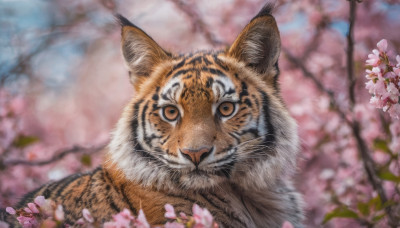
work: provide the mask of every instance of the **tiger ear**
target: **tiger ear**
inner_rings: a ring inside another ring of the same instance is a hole
[[[145,80],[146,80],[153,70],[154,66],[163,61],[169,58],[169,54],[162,49],[153,39],[142,30],[133,24],[127,19],[117,13],[116,18],[121,26],[122,46],[122,50],[124,58],[130,70],[130,80],[132,84],[135,88],[139,88],[139,85]]]
[[[252,68],[257,72],[262,75],[268,80],[271,75],[275,78],[278,74],[277,63],[279,57],[281,46],[279,31],[275,20],[271,13],[273,6],[267,3],[262,9],[250,22],[242,31],[236,39],[228,51],[228,55],[243,62],[248,66]]]

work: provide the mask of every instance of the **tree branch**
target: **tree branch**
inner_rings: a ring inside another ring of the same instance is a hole
[[[31,161],[24,160],[20,159],[6,160],[1,164],[0,165],[3,169],[7,168],[11,166],[21,165],[32,166],[41,166],[49,164],[60,160],[64,157],[70,154],[77,154],[79,153],[92,154],[102,150],[106,147],[107,143],[103,143],[98,145],[90,147],[73,146],[72,148],[64,149],[62,149],[54,153],[53,157],[50,158],[45,160]]]
[[[193,9],[197,8],[186,3],[185,1],[181,0],[168,0],[171,2],[190,19],[191,24],[194,29],[202,33],[206,39],[208,43],[214,46],[227,45],[227,43],[219,40],[215,38],[215,36],[208,28],[208,27],[202,19],[198,12]]]
[[[356,82],[354,75],[354,64],[353,60],[354,52],[354,41],[353,37],[354,31],[354,27],[356,15],[356,8],[357,4],[356,0],[350,0],[349,25],[349,29],[347,35],[347,56],[346,60],[348,81],[349,84],[348,91],[350,103],[350,107],[351,111],[353,110],[355,103],[355,90],[354,90]]]

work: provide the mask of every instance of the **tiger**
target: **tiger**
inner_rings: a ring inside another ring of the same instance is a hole
[[[280,34],[275,19],[272,14],[273,6],[267,3],[244,28],[230,46],[223,50],[199,51],[186,54],[173,54],[163,49],[146,33],[123,16],[115,15],[121,27],[122,54],[129,69],[129,78],[135,92],[133,98],[125,108],[112,134],[102,165],[91,172],[72,175],[61,180],[49,183],[27,194],[15,207],[22,208],[37,196],[41,195],[63,206],[65,213],[65,222],[71,224],[82,216],[82,209],[87,208],[95,220],[101,223],[112,219],[112,215],[126,208],[136,215],[141,208],[151,225],[166,224],[164,205],[171,204],[177,211],[191,215],[192,204],[196,204],[209,210],[220,227],[281,227],[286,220],[296,227],[303,227],[304,213],[302,196],[293,185],[292,178],[296,171],[296,162],[299,151],[299,142],[296,122],[290,115],[281,95],[278,79],[280,72],[278,63],[281,47]]]

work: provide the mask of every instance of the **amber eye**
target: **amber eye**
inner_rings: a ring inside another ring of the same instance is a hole
[[[163,116],[166,120],[171,121],[173,121],[177,119],[179,115],[179,110],[175,107],[171,105],[164,107],[163,110]]]
[[[234,103],[230,102],[224,102],[219,105],[218,110],[219,114],[223,117],[227,117],[233,114],[235,110],[235,106]]]

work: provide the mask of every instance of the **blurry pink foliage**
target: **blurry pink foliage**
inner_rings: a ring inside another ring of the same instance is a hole
[[[298,122],[302,145],[297,185],[304,195],[306,206],[306,226],[317,227],[324,223],[324,227],[387,227],[389,221],[399,219],[400,212],[400,158],[399,83],[399,57],[392,59],[392,52],[399,53],[400,21],[400,2],[387,0],[356,1],[353,43],[351,47],[346,36],[349,30],[350,5],[353,1],[319,0],[278,0],[274,14],[281,30],[282,52],[279,64],[281,70],[280,81],[283,97],[291,113]],[[69,62],[64,74],[58,63],[67,61],[57,52],[52,53],[50,48],[34,55],[31,67],[23,68],[21,75],[29,75],[28,79],[19,77],[0,89],[0,209],[15,204],[23,194],[51,180],[57,180],[72,173],[89,170],[101,163],[101,154],[74,153],[49,164],[32,166],[20,163],[13,165],[16,159],[31,162],[46,160],[61,150],[76,145],[98,145],[106,141],[124,106],[132,95],[132,91],[119,49],[120,30],[113,20],[112,13],[118,12],[126,16],[143,29],[165,48],[177,52],[226,47],[265,2],[260,0],[190,1],[173,0],[167,1],[92,1],[67,1],[55,0],[45,10],[56,12],[54,20],[63,20],[58,24],[66,25],[48,28],[49,33],[63,34],[50,42],[49,47],[60,47],[83,37],[88,41]],[[36,31],[32,29],[12,38],[9,45],[24,50],[34,49],[25,39],[43,36],[44,29]],[[166,206],[166,217],[170,219],[169,226],[178,227],[177,219],[187,219],[186,215],[176,214],[170,206]],[[360,141],[365,143],[364,151],[372,160],[375,175],[371,178],[366,170],[365,155],[360,152]],[[114,217],[110,225],[132,221],[131,213],[124,211]],[[354,77],[349,79],[346,62],[349,56],[353,59],[352,64]],[[90,222],[90,213],[85,212],[81,222]],[[204,218],[207,223],[208,214],[202,210]],[[19,70],[27,63],[21,62]],[[348,54],[350,49],[354,51],[352,56]],[[356,95],[353,102],[350,93]],[[57,85],[48,86],[49,81]],[[363,77],[367,69],[367,79]]]

